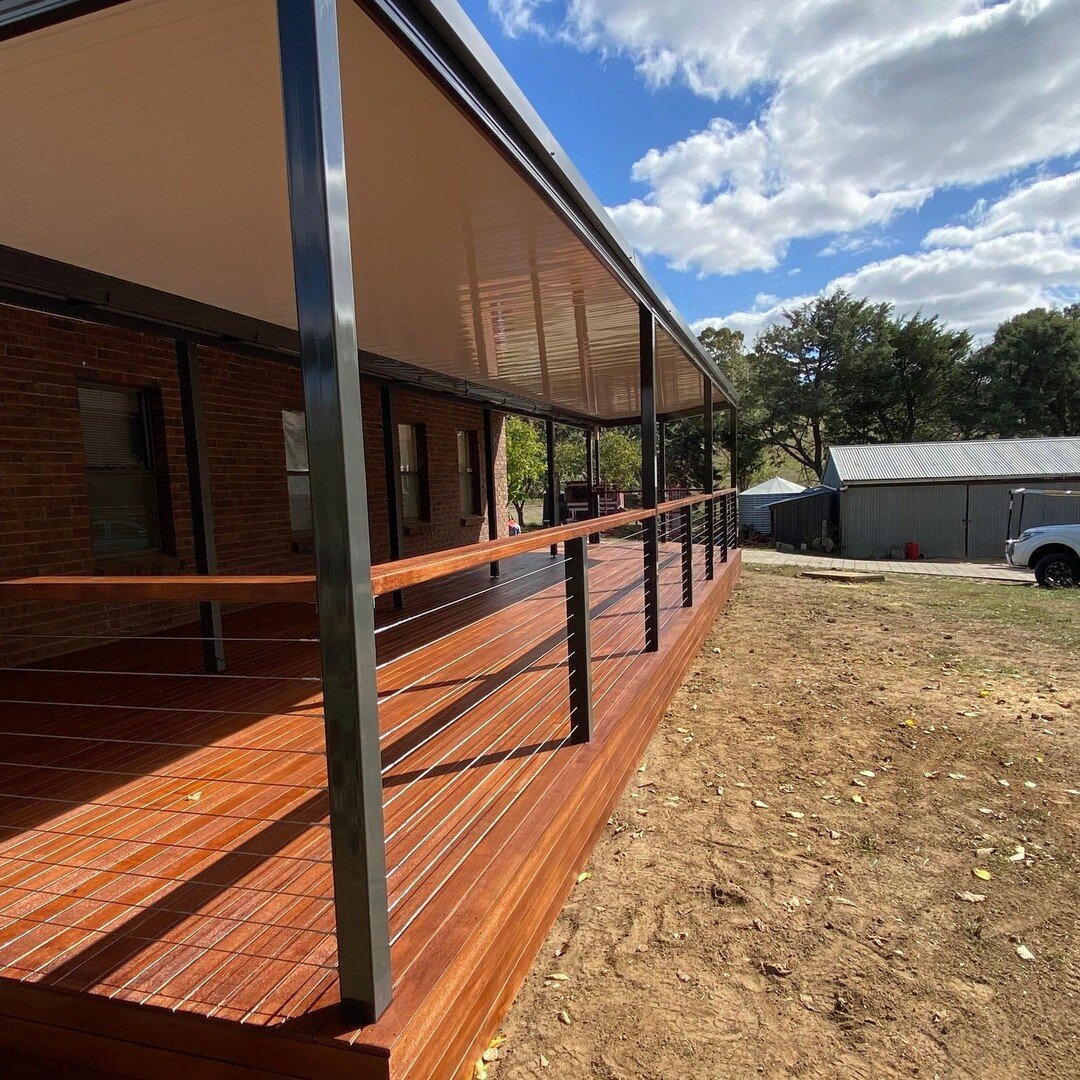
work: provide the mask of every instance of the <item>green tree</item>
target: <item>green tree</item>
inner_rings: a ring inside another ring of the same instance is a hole
[[[880,324],[881,339],[877,347],[857,350],[847,359],[835,390],[840,414],[833,434],[835,441],[862,443],[923,441],[950,438],[956,434],[952,403],[972,341],[969,332],[948,330],[937,317],[925,318],[917,314],[906,319],[887,319]]]
[[[580,429],[561,427],[556,427],[555,460],[556,474],[560,481],[586,479],[586,445],[584,433]]]
[[[519,524],[524,528],[524,502],[543,496],[546,485],[546,447],[535,423],[517,416],[508,415],[505,424],[508,497],[516,512]]]
[[[601,430],[599,441],[599,461],[601,482],[617,490],[639,490],[641,485],[641,444],[639,440],[632,438],[623,430],[616,428]]]
[[[837,292],[808,302],[784,313],[785,323],[768,327],[757,339],[750,361],[748,410],[759,425],[762,439],[820,478],[822,474],[828,445],[846,429],[845,413],[848,383],[880,365],[890,347],[889,306],[856,299],[845,292]]]
[[[965,434],[1007,437],[1076,435],[1080,430],[1080,303],[1061,309],[1035,308],[1001,323],[990,343],[977,352],[965,367],[961,387],[955,397],[955,414],[958,425]]]
[[[699,338],[703,346],[720,367],[740,397],[737,483],[740,488],[746,488],[765,462],[767,444],[762,427],[761,410],[751,389],[751,362],[746,350],[742,332],[725,327],[704,329]],[[717,410],[715,420],[716,436],[713,459],[715,471],[725,478],[720,486],[726,486],[731,452],[730,422],[726,409]]]

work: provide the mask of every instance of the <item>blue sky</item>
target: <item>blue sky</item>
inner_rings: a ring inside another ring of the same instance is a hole
[[[1080,0],[907,0],[903,6],[856,0],[817,0],[779,8],[770,0],[463,0],[464,7],[690,323],[727,322],[752,336],[787,304],[838,286],[989,334],[998,321],[1032,305],[1072,301],[1080,290]]]

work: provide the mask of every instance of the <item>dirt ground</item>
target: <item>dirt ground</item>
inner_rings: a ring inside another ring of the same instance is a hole
[[[855,586],[809,581],[784,572],[748,569],[661,726],[501,1031],[505,1041],[476,1072],[498,1080],[526,1078],[928,1077],[1080,1077],[1080,877],[1077,856],[1080,762],[1080,596],[1005,585],[916,579]]]

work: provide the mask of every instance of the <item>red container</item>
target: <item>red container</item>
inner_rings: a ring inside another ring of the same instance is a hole
[[[918,560],[920,557],[920,548],[918,542],[914,541],[908,541],[905,546],[905,555],[907,560]]]

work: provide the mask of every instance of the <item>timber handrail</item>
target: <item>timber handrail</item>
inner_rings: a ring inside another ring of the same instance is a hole
[[[18,601],[62,600],[73,602],[144,601],[208,602],[316,602],[315,575],[184,575],[66,576],[43,576],[0,580],[0,598]],[[373,593],[377,596],[437,579],[467,569],[543,549],[560,542],[635,523],[697,503],[711,501],[731,494],[735,489],[726,489],[709,494],[701,493],[660,504],[657,508],[631,510],[551,527],[525,534],[375,565],[371,571]]]

